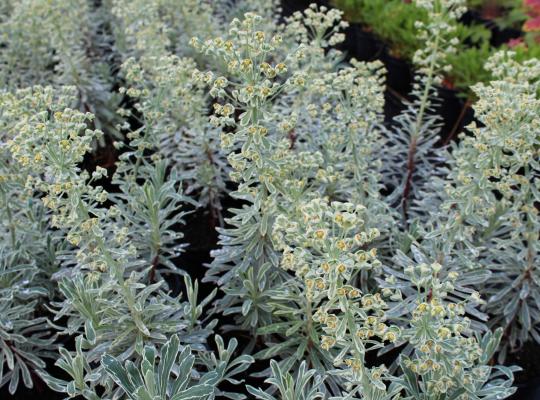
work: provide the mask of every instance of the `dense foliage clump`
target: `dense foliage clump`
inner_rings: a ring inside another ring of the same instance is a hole
[[[513,51],[498,51],[485,66],[494,80],[474,85],[476,119],[453,144],[441,146],[438,90],[460,45],[458,21],[466,10],[465,0],[416,0],[421,16],[414,26],[422,46],[413,53],[416,72],[409,101],[392,121],[385,120],[385,72],[382,63],[348,60],[336,46],[344,41],[342,12],[314,5],[283,19],[275,1],[107,0],[98,5],[85,1],[30,0],[4,3],[0,20],[0,255],[0,384],[14,394],[21,385],[31,388],[38,379],[68,398],[162,400],[231,398],[286,399],[503,399],[512,395],[515,366],[504,365],[508,355],[530,340],[540,342],[539,205],[540,60],[519,61]],[[209,265],[200,265],[201,284],[180,261],[189,247],[184,234],[198,219],[210,222],[220,235]],[[111,163],[95,156],[108,153]]]

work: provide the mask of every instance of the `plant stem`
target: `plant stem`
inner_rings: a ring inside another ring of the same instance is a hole
[[[407,174],[403,191],[402,200],[402,205],[403,221],[406,229],[408,225],[408,204],[410,193],[412,189],[413,177],[416,167],[415,154],[416,156],[417,145],[420,134],[420,130],[424,116],[429,103],[429,94],[433,86],[433,82],[434,78],[436,57],[432,54],[427,76],[426,76],[424,89],[420,101],[420,105],[410,143],[407,159]],[[435,39],[433,53],[438,51],[440,37],[438,35]]]
[[[463,107],[450,133],[443,143],[443,147],[445,147],[450,143],[457,133],[459,129],[459,127],[465,116],[466,111],[469,109],[472,103],[470,99],[467,99],[467,100],[463,106]]]

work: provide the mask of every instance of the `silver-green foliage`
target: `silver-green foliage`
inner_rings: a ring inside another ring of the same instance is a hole
[[[38,198],[35,190],[28,184],[28,180],[35,176],[36,172],[18,163],[10,151],[8,143],[19,131],[28,129],[27,121],[33,118],[36,105],[49,108],[53,112],[73,104],[73,91],[56,92],[50,88],[24,89],[16,95],[5,91],[0,93],[0,126],[2,143],[0,165],[0,200],[1,208],[0,237],[0,387],[9,384],[9,391],[13,393],[21,380],[27,387],[32,387],[36,372],[44,371],[46,358],[54,358],[54,349],[52,332],[46,318],[39,315],[39,310],[43,310],[55,291],[55,285],[51,280],[52,274],[58,270],[57,252],[65,246],[57,240],[58,234],[50,229],[51,214]]]
[[[539,62],[516,63],[510,53],[500,53],[489,64],[496,81],[475,87],[479,100],[474,107],[479,121],[450,148],[434,149],[439,137],[436,94],[447,56],[454,52],[455,22],[464,11],[462,0],[416,0],[427,11],[428,21],[418,27],[427,45],[414,56],[418,69],[410,102],[388,130],[384,121],[384,71],[380,63],[345,62],[343,54],[333,48],[344,39],[340,11],[313,6],[278,23],[276,2],[238,1],[106,0],[97,8],[85,0],[7,2],[1,20],[0,76],[6,87],[0,94],[0,383],[14,393],[20,380],[29,388],[37,376],[69,398],[139,400],[244,398],[244,394],[224,391],[222,383],[240,386],[255,357],[268,366],[254,375],[267,377],[268,389],[245,388],[258,399],[499,399],[511,396],[514,367],[497,366],[492,363],[531,338],[539,340],[540,298],[538,270],[538,196]],[[199,298],[199,286],[176,263],[188,244],[183,241],[184,216],[197,205],[207,207],[219,224],[220,243],[204,280],[217,286],[206,298]],[[125,135],[113,145],[120,155],[112,168],[86,166],[94,141],[116,130],[102,122],[123,119],[117,130]],[[216,313],[234,317],[230,331],[246,330],[253,336],[246,348],[239,349],[236,340],[208,342],[217,325]],[[118,62],[125,107],[116,111],[110,73],[102,60],[107,49]],[[183,293],[173,295],[169,277],[184,274]],[[229,194],[239,205],[222,218],[222,199]],[[45,369],[48,357],[66,374],[63,380]],[[75,338],[74,351],[59,345],[64,337]],[[400,352],[386,366],[379,356]]]
[[[538,268],[539,230],[538,205],[540,189],[538,152],[540,67],[538,60],[531,60],[521,64],[514,61],[512,53],[501,52],[495,55],[486,66],[493,71],[494,80],[488,84],[479,84],[473,88],[479,98],[474,107],[479,123],[473,123],[469,128],[471,135],[462,135],[460,143],[452,148],[451,169],[447,179],[443,184],[442,214],[439,231],[460,247],[462,253],[491,273],[490,278],[477,287],[487,302],[484,310],[494,316],[489,323],[493,326],[502,326],[505,330],[505,343],[500,354],[502,360],[508,351],[514,350],[530,339],[540,342],[540,328],[536,322],[540,316],[540,281]]]
[[[319,389],[322,383],[322,377],[313,369],[308,370],[305,362],[302,362],[297,372],[294,376],[289,372],[283,371],[277,362],[272,359],[271,366],[272,376],[265,381],[276,389],[279,394],[279,397],[259,389],[249,386],[247,388],[249,393],[253,395],[256,399],[265,400],[275,400],[279,399],[286,400],[307,400],[324,399],[324,394]]]
[[[93,124],[113,135],[117,121],[115,110],[119,96],[112,91],[113,78],[107,58],[110,53],[110,38],[107,33],[109,23],[101,7],[96,7],[90,1],[82,0],[55,1],[41,0],[25,0],[13,3],[4,19],[0,20],[0,33],[2,48],[0,55],[0,81],[4,87],[21,88],[33,85],[53,85],[57,87],[71,85],[77,88],[77,101],[75,106],[84,112],[92,112],[95,116]]]
[[[109,355],[102,356],[102,363],[106,371],[132,400],[200,400],[213,399],[215,394],[215,388],[219,381],[224,379],[237,384],[242,383],[231,377],[246,370],[252,361],[248,355],[231,361],[230,358],[237,345],[235,341],[230,343],[228,348],[224,348],[222,339],[218,336],[215,340],[218,344],[218,358],[213,357],[213,361],[207,364],[215,368],[200,375],[194,368],[196,359],[190,346],[180,347],[180,341],[177,336],[173,336],[162,347],[159,353],[152,346],[145,346],[142,355],[142,359],[139,367],[132,362],[128,361],[123,365],[119,360]],[[241,395],[232,393],[219,393],[220,395],[233,399],[241,399],[246,397]]]

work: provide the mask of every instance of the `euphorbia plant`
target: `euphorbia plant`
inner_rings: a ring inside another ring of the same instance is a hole
[[[69,398],[104,399],[244,399],[247,393],[261,399],[501,399],[511,396],[514,367],[497,366],[494,360],[539,334],[535,322],[538,312],[537,281],[538,124],[539,62],[517,62],[512,54],[500,53],[486,66],[497,80],[475,86],[477,122],[450,147],[435,148],[439,133],[437,92],[458,43],[456,21],[465,10],[463,0],[417,0],[426,17],[416,25],[425,46],[415,53],[416,75],[410,102],[393,122],[384,121],[384,70],[380,62],[346,62],[343,53],[332,48],[344,39],[341,11],[313,5],[278,24],[274,4],[243,0],[233,7],[226,0],[215,2],[135,1],[111,0],[101,5],[107,21],[113,21],[121,93],[127,97],[118,113],[123,138],[115,142],[118,160],[107,168],[86,163],[94,141],[105,135],[95,127],[93,114],[80,111],[80,86],[5,88],[0,94],[0,201],[1,207],[0,274],[0,383],[14,393],[20,381],[30,387],[38,377]],[[193,282],[177,257],[190,248],[183,235],[186,214],[199,205],[208,208],[219,224],[220,241],[205,276],[210,295],[199,299],[200,283]],[[241,376],[265,377],[270,388],[241,387]],[[234,337],[227,345],[217,332],[248,338],[242,347]],[[65,372],[62,377],[45,367],[49,357]],[[252,12],[236,18],[238,10],[260,10],[264,17]],[[184,274],[184,284],[175,284],[175,274]],[[59,4],[41,4],[45,13]],[[18,5],[9,3],[5,10],[12,13]],[[22,56],[17,62],[28,68],[28,60]]]
[[[538,255],[538,211],[535,204],[538,200],[538,145],[539,79],[540,65],[537,59],[518,64],[513,58],[515,54],[502,52],[493,57],[488,65],[496,79],[488,84],[479,84],[474,89],[480,99],[474,108],[480,124],[474,124],[469,127],[472,136],[462,135],[461,142],[452,149],[451,171],[445,184],[442,206],[444,226],[443,230],[448,240],[456,241],[470,257],[492,273],[491,277],[483,284],[478,286],[488,302],[485,309],[494,315],[490,324],[504,327],[504,346],[499,358],[504,358],[508,350],[517,348],[530,339],[538,341],[540,337],[536,323],[539,305],[537,259]]]

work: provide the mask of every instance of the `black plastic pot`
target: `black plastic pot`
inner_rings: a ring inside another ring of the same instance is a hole
[[[387,86],[387,90],[385,92],[385,101],[384,108],[385,124],[392,124],[393,118],[400,114],[406,107],[405,102],[407,100],[406,97]]]
[[[380,59],[384,64],[387,70],[387,84],[390,88],[403,96],[408,96],[408,95],[412,89],[413,71],[409,63],[405,60],[394,57],[388,53],[388,48],[382,53]]]
[[[339,48],[346,53],[347,59],[354,58],[360,61],[372,61],[380,58],[384,51],[384,44],[377,39],[372,33],[366,31],[362,25],[357,23],[351,23],[349,27],[345,31],[346,38]]]
[[[319,6],[323,5],[329,7],[329,1],[327,0],[281,0],[282,12],[282,16],[285,17],[292,15],[296,11],[302,11],[309,7],[310,4],[315,3],[319,5]]]
[[[523,32],[521,30],[513,28],[501,28],[495,21],[484,18],[476,11],[467,11],[462,17],[460,21],[466,25],[472,25],[477,24],[482,25],[489,29],[492,33],[490,42],[491,46],[498,47],[508,42],[509,40],[518,38],[523,36]]]
[[[508,43],[511,39],[515,39],[519,38],[523,36],[523,32],[517,29],[512,28],[508,28],[502,29],[496,25],[492,30],[492,34],[491,43],[492,46],[499,47],[504,44]]]
[[[484,19],[478,11],[474,10],[468,10],[461,16],[460,21],[462,23],[466,25],[479,24],[485,25],[489,23],[489,20]]]

